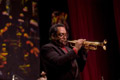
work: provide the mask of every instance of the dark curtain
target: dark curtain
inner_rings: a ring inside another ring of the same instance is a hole
[[[89,51],[88,54],[87,62],[83,72],[81,72],[81,80],[118,80],[120,72],[119,67],[119,61],[120,56],[119,55],[119,49],[118,47],[120,44],[120,39],[119,35],[120,35],[119,27],[120,15],[119,16],[120,10],[119,5],[120,1],[118,0],[114,0],[114,10],[113,7],[113,1],[111,0],[68,0],[68,4],[70,21],[71,35],[73,40],[74,39],[84,38],[87,40],[93,41],[97,41],[101,42],[105,39],[107,39],[108,43],[107,44],[107,50],[105,51],[100,47],[95,51]],[[119,41],[119,45],[118,44]],[[115,14],[114,13],[115,11]],[[114,17],[115,16],[115,19]]]
[[[116,29],[117,37],[119,49],[119,57],[120,55],[120,0],[113,0],[113,4],[114,12],[115,19]],[[117,76],[120,76],[120,72],[119,75]],[[119,69],[119,71],[120,71],[120,70]],[[120,77],[119,78],[120,80]]]
[[[116,30],[119,44],[119,49],[120,47],[120,36],[119,38],[120,34],[120,0],[113,0],[114,6],[114,10],[115,18]],[[119,51],[120,53],[120,50]]]

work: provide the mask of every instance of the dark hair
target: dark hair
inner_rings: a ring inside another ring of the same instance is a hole
[[[51,39],[52,34],[54,37],[58,35],[56,34],[58,30],[57,31],[57,27],[65,27],[66,31],[68,32],[68,31],[67,27],[63,24],[62,24],[58,23],[60,24],[55,24],[50,27],[49,32],[49,38]]]

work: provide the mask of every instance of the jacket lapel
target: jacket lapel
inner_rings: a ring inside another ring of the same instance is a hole
[[[51,44],[54,49],[61,55],[65,54],[65,50],[64,52],[60,47],[58,47],[53,44]]]

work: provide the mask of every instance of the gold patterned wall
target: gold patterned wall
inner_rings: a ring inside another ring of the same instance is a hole
[[[39,35],[39,25],[38,7],[38,0],[0,0],[0,80],[12,80],[13,77],[15,77],[19,79],[20,80],[36,80],[39,76],[39,52],[40,54],[39,47],[40,40]]]

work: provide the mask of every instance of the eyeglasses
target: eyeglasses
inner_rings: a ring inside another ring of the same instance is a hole
[[[66,33],[61,33],[57,34],[59,37],[68,37],[68,34]]]

